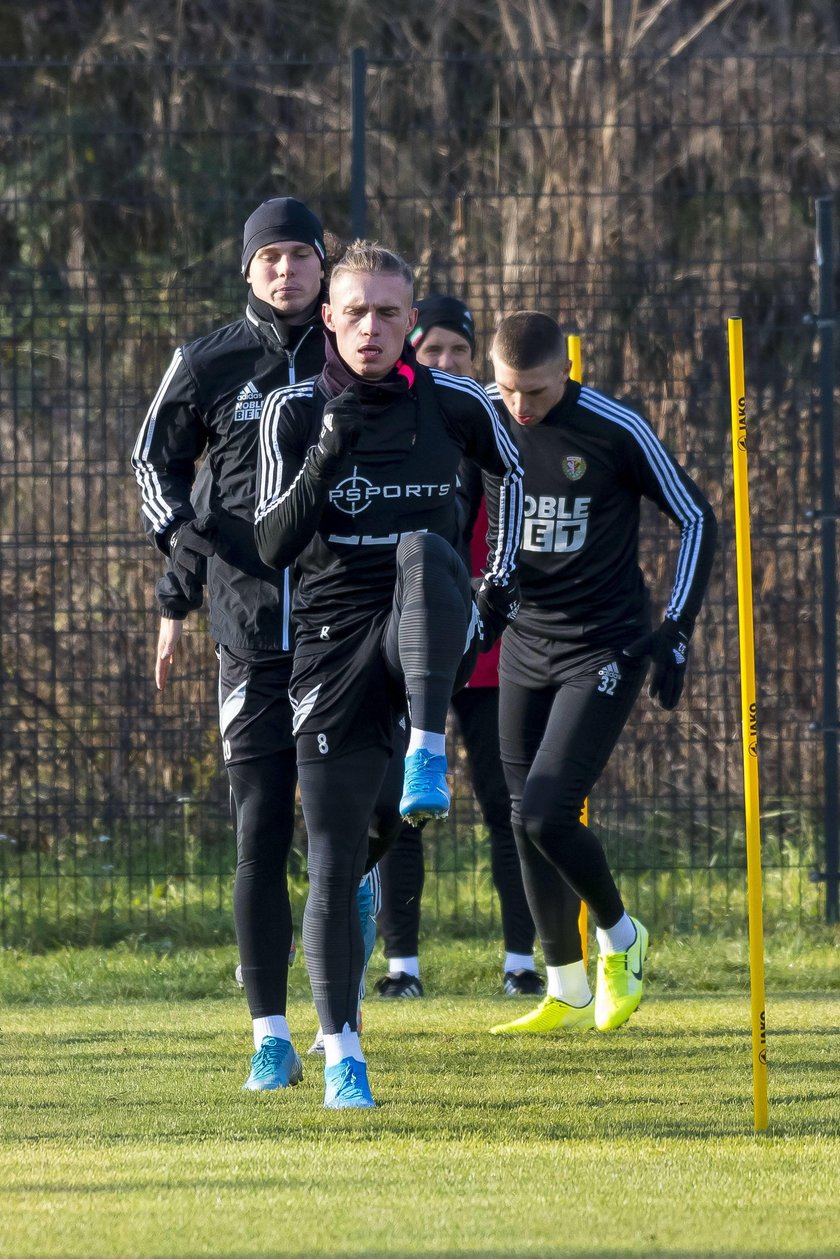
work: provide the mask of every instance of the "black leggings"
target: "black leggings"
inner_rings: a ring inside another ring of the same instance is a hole
[[[289,950],[292,936],[292,921],[287,881],[287,862],[294,830],[297,771],[294,748],[227,766],[236,824],[237,858],[233,905],[235,926],[246,996],[253,1018],[286,1012]]]
[[[643,683],[646,669],[623,667],[621,680],[611,689],[596,666],[590,666],[579,674],[555,686],[533,691],[503,677],[500,687],[500,748],[511,800],[513,828],[521,860],[526,893],[548,965],[564,965],[582,959],[582,950],[577,924],[580,899],[587,901],[597,926],[609,929],[625,911],[599,840],[580,820],[582,806],[605,767]]]
[[[345,1024],[356,1030],[359,988],[364,968],[364,948],[355,894],[367,864],[369,847],[382,853],[400,828],[398,805],[402,789],[404,758],[401,746],[393,755],[381,748],[369,748],[320,762],[306,762],[299,767],[302,803],[308,838],[309,893],[303,920],[303,941],[311,987],[321,1026],[326,1034],[340,1033]]]
[[[417,533],[403,538],[397,549],[397,578],[391,614],[387,622],[384,639],[384,656],[391,675],[404,682],[412,725],[426,731],[443,733],[452,693],[468,680],[477,659],[477,616],[467,570],[457,553],[444,539],[435,534]]]
[[[357,1027],[357,998],[363,971],[363,943],[354,897],[368,856],[370,818],[375,818],[374,830],[391,836],[398,828],[398,806],[403,784],[404,744],[396,739],[394,754],[378,745],[305,760],[298,765],[301,797],[309,844],[309,896],[304,916],[303,938],[314,1001],[325,1034]],[[396,550],[397,573],[391,610],[384,627],[381,650],[388,671],[407,694],[414,723],[422,729],[443,732],[450,699],[455,686],[467,679],[474,663],[475,641],[467,649],[468,629],[476,623],[468,573],[456,552],[442,537],[418,532],[402,538]],[[341,665],[352,670],[352,659]]]

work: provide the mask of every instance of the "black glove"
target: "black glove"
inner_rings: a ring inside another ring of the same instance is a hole
[[[677,707],[684,685],[689,643],[689,633],[672,620],[665,619],[659,628],[635,641],[623,650],[623,655],[635,661],[649,655],[653,663],[653,672],[648,692],[651,698],[658,698],[661,706],[669,711]]]
[[[360,438],[364,422],[364,413],[355,386],[352,382],[342,393],[328,402],[324,410],[321,429],[317,446],[312,457],[319,472],[326,477],[334,475],[344,456],[354,449]]]
[[[507,626],[515,620],[519,612],[520,604],[520,595],[518,583],[515,578],[504,586],[493,584],[486,578],[476,579],[476,602],[483,625],[481,652],[487,652],[492,648]]]
[[[216,553],[218,541],[218,528],[214,519],[210,514],[182,525],[172,534],[169,543],[169,556],[172,569],[182,588],[186,591],[192,591],[196,585],[203,586],[207,579],[207,559]]]

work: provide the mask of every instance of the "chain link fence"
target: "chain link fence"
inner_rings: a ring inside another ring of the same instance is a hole
[[[4,709],[0,732],[0,940],[25,947],[131,938],[230,939],[234,849],[215,713],[215,662],[202,615],[191,619],[177,673],[162,697],[152,681],[157,622],[152,593],[160,562],[144,540],[128,457],[145,410],[175,345],[239,315],[245,296],[237,264],[241,222],[263,197],[287,192],[307,200],[337,235],[366,234],[402,251],[417,266],[418,292],[453,291],[474,308],[482,354],[497,316],[523,306],[542,308],[582,336],[584,380],[639,405],[711,499],[722,525],[719,555],[696,636],[686,698],[673,716],[642,698],[591,801],[591,816],[632,905],[659,930],[741,930],[746,913],[737,624],[725,317],[744,317],[748,391],[756,425],[750,448],[767,922],[814,922],[825,914],[819,533],[808,513],[819,509],[818,371],[814,335],[814,197],[838,187],[840,54],[732,57],[466,59],[303,63],[5,63],[0,92],[0,250],[5,292],[0,321],[0,620]],[[451,821],[427,829],[426,929],[481,933],[498,925],[487,843],[459,750],[454,748],[455,788]],[[661,608],[673,574],[677,532],[654,512],[644,515],[642,563]],[[302,827],[292,869],[296,909],[306,896]]]

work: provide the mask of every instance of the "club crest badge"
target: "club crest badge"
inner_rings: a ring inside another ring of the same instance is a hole
[[[562,466],[567,479],[574,482],[580,480],[586,471],[587,465],[583,457],[575,455],[568,455],[563,458]]]

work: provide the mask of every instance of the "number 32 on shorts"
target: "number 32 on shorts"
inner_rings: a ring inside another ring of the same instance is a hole
[[[597,688],[598,693],[603,693],[610,696],[614,695],[617,685],[621,679],[621,673],[618,664],[614,661],[602,667],[599,671],[600,682]]]

